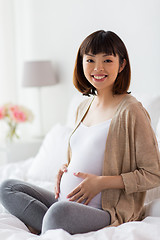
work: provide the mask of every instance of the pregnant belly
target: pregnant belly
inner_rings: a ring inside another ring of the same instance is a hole
[[[63,174],[61,181],[60,188],[60,195],[59,200],[68,200],[67,197],[68,194],[81,183],[83,179],[77,177],[73,175],[73,171],[72,171],[68,169],[68,171],[67,172]]]
[[[72,192],[71,191],[79,185],[83,180],[82,178],[79,178],[73,175],[74,171],[68,169],[68,171],[67,172],[63,174],[61,181],[60,188],[60,195],[58,201],[65,201],[70,200],[67,197],[68,194]],[[93,207],[101,209],[101,193],[99,193],[90,201],[88,205]]]

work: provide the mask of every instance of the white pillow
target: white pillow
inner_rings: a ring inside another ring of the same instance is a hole
[[[160,199],[156,199],[152,201],[146,205],[145,217],[149,216],[156,217],[160,217]]]
[[[29,169],[27,176],[27,178],[32,179],[43,181],[54,181],[58,170],[62,163],[67,162],[67,161],[68,139],[72,129],[68,127],[57,124],[49,132],[46,136],[38,153],[35,158],[34,158],[30,168]]]
[[[145,202],[148,203],[154,200],[155,199],[156,199],[160,198],[160,187],[156,187],[158,188],[154,188],[150,190],[148,190],[146,195]],[[159,117],[158,123],[156,129],[156,135],[158,143],[159,149],[160,152],[160,119]]]

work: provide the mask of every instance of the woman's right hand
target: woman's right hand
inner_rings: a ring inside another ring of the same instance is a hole
[[[55,189],[55,199],[58,199],[59,198],[60,188],[60,184],[62,176],[64,173],[65,172],[67,172],[67,168],[68,164],[63,164],[59,170],[57,176],[56,175]]]

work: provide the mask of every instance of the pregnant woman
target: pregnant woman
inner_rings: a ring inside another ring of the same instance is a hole
[[[95,231],[110,225],[114,226],[131,221],[142,220],[144,215],[144,202],[146,191],[160,185],[160,157],[156,138],[152,129],[149,116],[147,112],[143,107],[128,91],[130,84],[130,65],[127,51],[125,46],[121,39],[113,32],[100,30],[93,33],[84,40],[79,48],[76,60],[73,78],[74,86],[84,95],[89,97],[79,105],[77,110],[75,127],[70,137],[68,147],[68,162],[62,166],[57,175],[55,190],[55,194],[46,190],[18,180],[8,180],[2,183],[0,190],[0,199],[5,208],[11,213],[23,221],[32,231],[43,234],[50,229],[63,229],[71,234],[84,233],[91,231]]]

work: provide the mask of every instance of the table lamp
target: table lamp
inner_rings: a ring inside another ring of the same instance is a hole
[[[38,90],[39,111],[40,121],[41,134],[43,137],[43,125],[42,110],[41,93],[41,89],[42,87],[55,85],[58,81],[56,77],[56,75],[52,67],[51,61],[25,61],[24,64],[23,74],[22,85],[24,87],[36,87]]]

